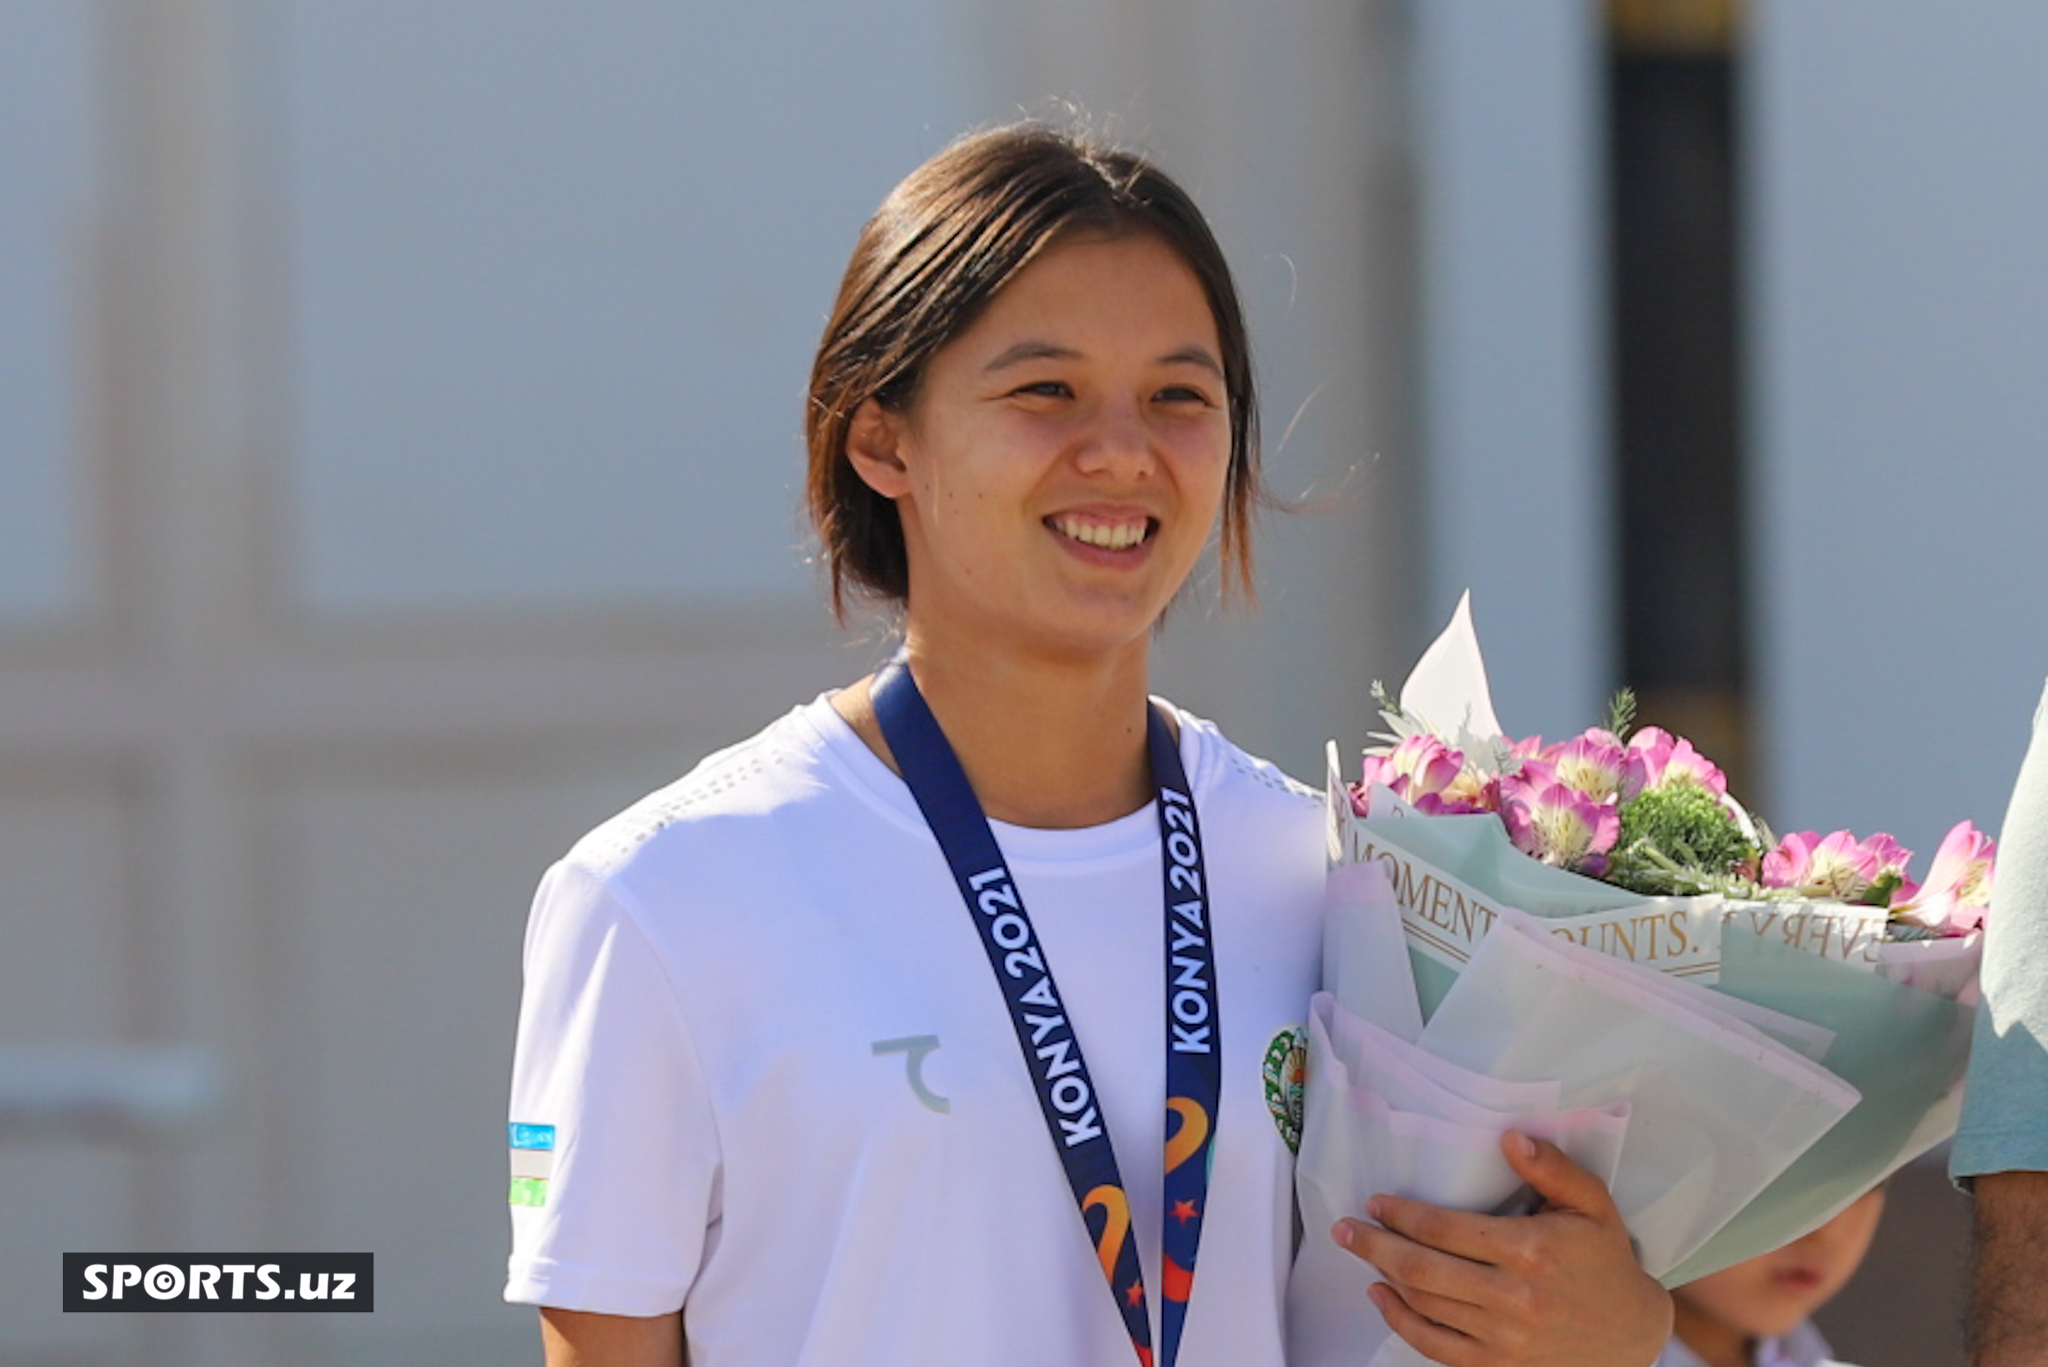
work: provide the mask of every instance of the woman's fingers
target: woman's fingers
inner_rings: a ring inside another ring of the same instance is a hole
[[[1343,1246],[1378,1269],[1386,1281],[1371,1292],[1389,1326],[1410,1344],[1449,1367],[1572,1367],[1637,1367],[1656,1358],[1670,1330],[1670,1297],[1637,1266],[1627,1231],[1603,1182],[1550,1144],[1511,1134],[1503,1137],[1503,1152],[1515,1173],[1543,1199],[1542,1209],[1528,1216],[1479,1215],[1392,1196],[1374,1196],[1364,1220],[1340,1220],[1331,1233]]]
[[[1487,1283],[1491,1260],[1475,1260],[1439,1243],[1457,1222],[1440,1220],[1437,1216],[1458,1214],[1417,1202],[1397,1202],[1389,1198],[1375,1198],[1368,1211],[1378,1223],[1358,1220],[1339,1221],[1333,1233],[1349,1251],[1373,1265],[1388,1280],[1404,1290],[1414,1288],[1445,1299],[1477,1306],[1486,1304],[1491,1290]],[[1477,1241],[1468,1241],[1468,1246],[1483,1246]]]
[[[1389,1282],[1375,1283],[1375,1289],[1399,1302],[1402,1309],[1423,1320],[1476,1342],[1489,1331],[1492,1318],[1484,1306],[1437,1295],[1413,1286]]]
[[[1425,1202],[1378,1195],[1368,1205],[1368,1215],[1383,1233],[1398,1236],[1400,1243],[1370,1236],[1374,1226],[1363,1221],[1349,1222],[1366,1247],[1352,1245],[1354,1250],[1391,1275],[1397,1270],[1375,1253],[1399,1259],[1404,1281],[1424,1281],[1430,1268],[1446,1278],[1457,1278],[1465,1272],[1455,1262],[1483,1267],[1518,1264],[1530,1256],[1533,1231],[1526,1216],[1491,1216],[1453,1210]],[[1456,1295],[1456,1284],[1438,1285],[1431,1280],[1431,1288]],[[1422,1254],[1448,1255],[1449,1261],[1439,1262]]]
[[[1601,1179],[1572,1160],[1556,1145],[1510,1131],[1501,1136],[1501,1151],[1512,1169],[1540,1195],[1549,1209],[1576,1211],[1603,1222],[1621,1223],[1609,1189]]]
[[[1369,1203],[1368,1216],[1385,1228],[1417,1244],[1478,1264],[1522,1269],[1543,1256],[1551,1226],[1532,1223],[1526,1215],[1499,1216],[1452,1210],[1426,1202],[1380,1194]],[[1513,1170],[1543,1199],[1539,1214],[1574,1216],[1591,1223],[1604,1238],[1625,1247],[1629,1237],[1604,1183],[1553,1145],[1511,1132],[1502,1136],[1502,1150]],[[1433,1288],[1456,1294],[1452,1287]]]
[[[1447,1367],[1460,1367],[1485,1361],[1485,1346],[1466,1334],[1453,1329],[1418,1311],[1394,1288],[1383,1282],[1370,1287],[1368,1294],[1391,1330],[1432,1360]]]

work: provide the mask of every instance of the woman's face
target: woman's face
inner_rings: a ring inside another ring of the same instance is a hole
[[[1677,1288],[1674,1293],[1681,1337],[1693,1340],[1686,1331],[1689,1320],[1726,1335],[1731,1331],[1746,1339],[1776,1337],[1789,1331],[1838,1292],[1860,1264],[1870,1244],[1882,1212],[1884,1195],[1881,1187],[1864,1195],[1815,1231],[1783,1247]]]
[[[909,629],[927,638],[1086,656],[1145,649],[1148,632],[1194,566],[1218,517],[1230,461],[1229,409],[1215,320],[1199,280],[1175,251],[1153,235],[1081,236],[1054,244],[1000,292],[971,326],[932,356],[908,411],[893,414],[870,402],[857,414],[847,449],[863,479],[897,504],[909,559]]]

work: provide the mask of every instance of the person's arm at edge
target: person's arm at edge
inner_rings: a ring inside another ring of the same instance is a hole
[[[681,1312],[645,1318],[544,1307],[540,1310],[546,1367],[682,1367],[685,1363]]]
[[[2048,1172],[2012,1171],[1979,1175],[1973,1179],[1975,1235],[1971,1274],[1971,1301],[1968,1317],[1968,1367],[2048,1367],[2048,1298],[2041,1289],[2048,1283]]]

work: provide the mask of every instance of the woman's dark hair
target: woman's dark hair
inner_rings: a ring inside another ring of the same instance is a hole
[[[1145,158],[1042,123],[1026,121],[964,137],[927,161],[894,189],[860,233],[814,362],[806,420],[808,505],[831,571],[833,611],[843,619],[848,584],[891,603],[908,599],[908,566],[896,505],[867,486],[849,462],[845,447],[855,411],[870,398],[897,412],[911,405],[931,356],[968,328],[1003,287],[1055,241],[1076,233],[1150,233],[1177,251],[1201,282],[1212,310],[1221,347],[1232,440],[1220,542],[1226,581],[1251,594],[1250,513],[1261,491],[1256,397],[1247,329],[1227,264],[1200,211],[1181,187]]]

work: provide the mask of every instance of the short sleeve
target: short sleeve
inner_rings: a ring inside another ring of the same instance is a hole
[[[664,1315],[681,1307],[717,1218],[720,1162],[716,1127],[684,1016],[668,975],[629,906],[617,890],[587,869],[565,862],[549,870],[538,891],[528,926],[508,1128],[512,1238],[506,1301],[632,1316]]]
[[[2048,694],[2044,698],[2000,834],[1991,907],[1986,920],[1982,1005],[1977,1019],[1960,1127],[1951,1155],[1951,1175],[1958,1179],[2011,1170],[2048,1171],[2048,721]]]

